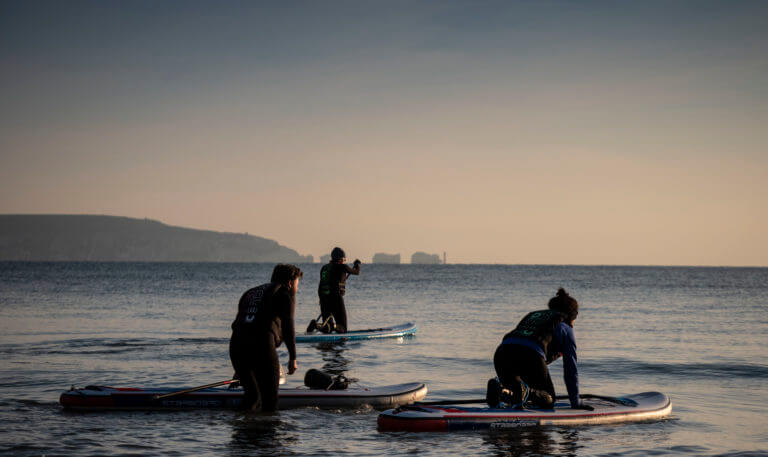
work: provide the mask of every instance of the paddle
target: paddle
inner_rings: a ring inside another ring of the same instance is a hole
[[[155,395],[152,400],[158,400],[184,394],[193,392],[201,390],[208,388],[216,387],[228,384],[238,380],[235,379],[228,379],[230,380],[222,381],[218,382],[197,387],[186,389],[161,395]]]
[[[484,398],[480,399],[467,399],[447,400],[443,400],[423,402],[415,402],[413,406],[430,405],[455,405],[464,404],[485,403],[487,399]],[[593,398],[600,399],[616,403],[622,404],[626,403],[620,399],[615,397],[611,397],[589,394],[582,394],[579,398]],[[555,398],[561,400],[568,399],[568,395],[560,395]]]
[[[485,403],[486,401],[485,397],[481,399],[471,399],[449,400],[445,400],[422,402],[417,402],[413,403],[413,406],[430,405],[455,405],[462,404]]]
[[[625,399],[617,397],[613,397],[605,396],[590,394],[582,394],[579,398],[588,398],[599,399],[610,402],[619,404],[625,406],[637,406],[637,403],[630,399]]]

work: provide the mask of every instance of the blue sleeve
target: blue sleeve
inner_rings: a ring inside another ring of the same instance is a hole
[[[580,402],[579,397],[578,372],[577,365],[577,348],[573,329],[565,323],[560,323],[555,333],[555,337],[560,347],[562,352],[564,375],[564,381],[566,385],[571,406],[574,407],[578,406]]]

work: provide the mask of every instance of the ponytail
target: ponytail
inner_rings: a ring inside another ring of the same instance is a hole
[[[568,322],[572,322],[578,314],[578,302],[566,292],[562,287],[557,290],[556,296],[550,299],[548,305],[549,309],[563,313],[566,317]]]

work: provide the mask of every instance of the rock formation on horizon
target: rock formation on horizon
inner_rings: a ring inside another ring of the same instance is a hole
[[[401,264],[401,258],[399,252],[398,254],[376,253],[372,259],[372,263],[377,264]]]
[[[415,252],[411,258],[411,264],[441,264],[441,260],[439,254],[429,254],[422,252]]]

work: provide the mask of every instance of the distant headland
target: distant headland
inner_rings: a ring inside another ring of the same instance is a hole
[[[313,255],[302,256],[295,251],[272,240],[247,234],[218,232],[170,226],[154,220],[112,216],[90,215],[0,215],[0,260],[35,261],[160,261],[243,262],[313,262]]]

